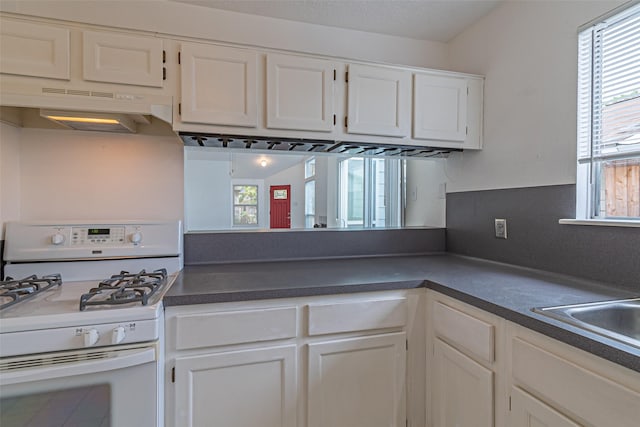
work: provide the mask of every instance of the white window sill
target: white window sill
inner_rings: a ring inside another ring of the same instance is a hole
[[[621,220],[605,219],[601,220],[595,219],[560,219],[558,224],[571,225],[579,225],[602,226],[629,227],[640,227],[640,220]]]

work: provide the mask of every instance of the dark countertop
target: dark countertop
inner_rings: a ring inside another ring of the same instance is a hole
[[[636,293],[587,280],[478,259],[445,254],[418,256],[379,257],[222,264],[186,266],[164,297],[164,305],[169,306],[295,297],[427,287],[465,302],[511,321],[631,369],[640,372],[640,349],[627,345],[532,312],[531,308],[634,297],[640,295],[640,282]]]

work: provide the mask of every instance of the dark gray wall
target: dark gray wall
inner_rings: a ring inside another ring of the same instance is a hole
[[[321,230],[269,232],[229,232],[189,233],[184,236],[185,265],[192,265],[209,263],[304,259],[385,255],[411,255],[445,251],[445,229],[390,229],[368,230]]]
[[[446,221],[447,226],[446,239],[447,251],[477,257],[607,282],[640,292],[640,228],[622,227],[559,225],[558,219],[575,217],[575,184],[536,187],[452,193],[447,194]],[[494,218],[507,218],[508,240],[494,238]]]

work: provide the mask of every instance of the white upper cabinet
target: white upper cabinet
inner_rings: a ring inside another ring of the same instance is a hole
[[[185,122],[246,127],[257,127],[257,63],[258,55],[256,51],[211,45],[184,43],[181,49],[181,121]]]
[[[348,68],[347,133],[399,137],[405,137],[409,135],[411,116],[411,73],[408,71],[374,66],[356,65],[351,64]]]
[[[161,39],[101,32],[82,31],[83,45],[83,80],[111,83],[125,84],[154,87],[163,87],[163,43]]]
[[[414,81],[413,138],[418,139],[464,142],[467,135],[467,80],[462,77],[455,77],[421,74],[414,74]]]
[[[3,19],[0,28],[0,73],[68,80],[70,79],[70,30],[54,26]]]
[[[266,70],[267,78],[266,92],[267,104],[266,127],[273,129],[285,129],[329,132],[333,129],[334,111],[334,82],[335,68],[333,63],[325,60],[303,57],[272,54],[267,54]]]

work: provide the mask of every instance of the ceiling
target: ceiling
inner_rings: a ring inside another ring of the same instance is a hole
[[[335,27],[378,33],[415,39],[447,42],[494,8],[504,0],[172,0],[178,2],[250,14]]]

